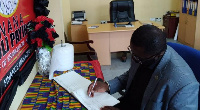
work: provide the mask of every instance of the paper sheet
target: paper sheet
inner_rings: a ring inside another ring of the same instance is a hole
[[[70,72],[61,75],[54,78],[54,80],[69,92],[73,95],[89,110],[98,110],[102,107],[107,106],[112,106],[120,102],[115,98],[109,94],[105,92],[103,93],[96,93],[95,92],[94,97],[90,97],[87,95],[87,91],[88,87],[91,83],[92,82],[88,80],[78,74],[74,71],[70,71]]]

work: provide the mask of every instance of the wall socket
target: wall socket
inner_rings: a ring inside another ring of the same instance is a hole
[[[161,22],[162,18],[150,18],[150,21]]]
[[[156,18],[155,22],[156,21],[157,22],[161,22],[162,19],[160,18]]]
[[[108,22],[106,21],[101,21],[101,24],[106,24]]]

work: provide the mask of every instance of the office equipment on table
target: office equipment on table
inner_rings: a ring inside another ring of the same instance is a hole
[[[83,21],[86,21],[86,14],[84,10],[82,11],[72,11],[72,19],[71,24],[75,25],[79,25],[82,24]]]
[[[135,21],[134,9],[134,5],[133,1],[111,1],[110,4],[110,22],[115,24],[113,25],[116,27],[126,27],[127,25],[132,26],[131,22]],[[117,25],[119,24],[116,24],[120,22],[129,22],[126,24],[121,24]]]
[[[101,110],[99,109],[105,106],[113,106],[118,103],[120,102],[115,98],[106,92],[102,93],[94,93],[94,97],[90,97],[87,95],[87,91],[88,87],[91,83],[91,81],[83,77],[77,73],[73,71],[71,71],[64,74],[63,74],[54,78],[54,80],[64,88],[70,93],[74,96],[89,110]],[[95,81],[96,83],[96,80]]]
[[[86,14],[84,10],[82,11],[72,11],[72,20],[79,21],[77,20],[82,21],[86,20]]]
[[[95,49],[97,53],[98,59],[101,65],[111,65],[111,52],[128,51],[127,48],[130,44],[130,40],[133,32],[138,28],[143,25],[143,22],[137,21],[131,23],[135,26],[133,27],[128,27],[130,28],[122,27],[118,27],[116,28],[112,25],[114,25],[114,23],[100,24],[89,24],[87,25],[87,31],[89,39],[94,41],[94,43],[90,45]],[[149,21],[147,21],[152,23],[152,25],[154,25],[163,30],[164,28],[164,26],[162,26],[154,22]],[[93,29],[89,29],[88,27],[93,26],[93,25],[100,26],[97,28]]]
[[[132,24],[114,24],[114,27],[134,27],[134,25]]]
[[[82,21],[71,21],[71,24],[74,25],[78,25],[82,24]]]
[[[94,29],[100,27],[98,26],[91,26],[87,28]]]

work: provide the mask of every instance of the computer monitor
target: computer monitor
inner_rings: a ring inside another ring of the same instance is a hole
[[[118,1],[111,1],[110,4],[110,22],[115,23],[115,24],[121,22],[130,22],[127,24],[131,24],[132,21],[135,21],[134,6],[134,2],[132,0],[120,1],[116,0]]]

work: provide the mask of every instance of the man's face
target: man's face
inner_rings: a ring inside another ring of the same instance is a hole
[[[138,63],[142,64],[148,62],[146,61],[150,61],[154,60],[157,55],[151,55],[145,54],[145,49],[142,47],[138,47],[134,45],[130,44],[129,48],[128,46],[130,52],[132,56],[132,59],[137,63]]]

